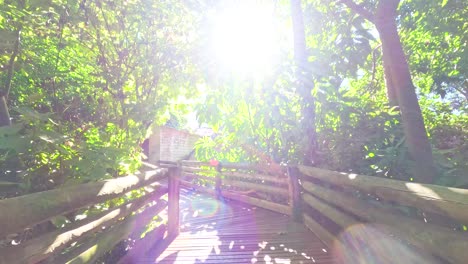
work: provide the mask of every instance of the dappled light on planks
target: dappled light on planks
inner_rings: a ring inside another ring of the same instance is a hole
[[[161,255],[154,257],[142,257],[138,263],[182,263],[186,264],[195,263],[333,263],[329,250],[314,234],[305,228],[302,224],[294,223],[290,217],[242,203],[231,201],[220,201],[206,195],[184,190],[183,189],[180,203],[181,213],[181,233]]]

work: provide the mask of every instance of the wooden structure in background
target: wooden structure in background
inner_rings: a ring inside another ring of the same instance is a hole
[[[160,160],[177,161],[182,159],[186,159],[194,149],[195,143],[201,137],[199,136],[185,131],[181,131],[174,128],[162,126],[154,129],[152,134],[149,138],[149,151],[148,161],[154,164]]]

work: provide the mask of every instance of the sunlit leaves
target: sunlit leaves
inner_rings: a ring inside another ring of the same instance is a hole
[[[9,36],[21,27],[21,48],[14,68],[13,83],[9,99],[14,124],[11,129],[19,127],[19,131],[3,134],[0,149],[2,171],[0,175],[21,183],[22,191],[26,192],[43,190],[63,184],[95,180],[116,176],[134,171],[140,166],[140,144],[145,136],[147,127],[153,122],[164,123],[165,119],[155,116],[168,110],[168,104],[179,95],[182,87],[189,88],[187,75],[192,70],[187,51],[191,44],[186,38],[192,17],[182,1],[163,3],[142,0],[128,1],[47,1],[27,1],[24,9],[14,5],[1,5],[0,10],[0,27],[3,38],[0,47],[0,68],[3,69],[8,61],[11,50],[7,44],[11,42]],[[0,71],[0,80],[2,84],[7,71]]]
[[[332,4],[322,1],[306,1],[305,15],[310,72],[316,83],[313,93],[316,99],[316,122],[321,151],[325,158],[321,166],[339,170],[352,170],[361,173],[408,180],[410,162],[404,144],[405,139],[400,122],[398,109],[389,108],[385,91],[380,42],[376,31],[373,26],[341,4]],[[221,80],[209,94],[204,105],[199,107],[200,120],[215,125],[221,135],[238,135],[234,141],[224,141],[234,145],[245,142],[280,161],[300,161],[305,143],[303,122],[300,111],[301,101],[297,96],[290,70],[291,64],[285,61],[285,65],[271,85],[258,96],[250,83],[235,82],[228,79]],[[428,11],[426,2],[414,0],[401,3],[400,28],[406,51],[410,58],[409,62],[414,73],[414,80],[420,93],[424,116],[428,121],[428,130],[438,135],[434,140],[436,146],[444,141],[441,136],[449,126],[440,124],[466,124],[459,119],[460,113],[454,114],[447,103],[457,104],[457,109],[463,109],[459,100],[453,100],[454,91],[460,88],[456,78],[463,78],[464,67],[463,56],[463,34],[458,34],[463,26],[459,22],[464,9],[455,7],[464,5],[459,1],[449,1],[443,4],[447,16],[437,16],[439,3],[433,3]],[[446,163],[458,170],[445,170],[444,175],[458,174],[460,161],[452,157]],[[428,95],[430,91],[451,94],[443,102]],[[363,5],[371,10],[375,8],[376,1],[362,1]],[[205,142],[207,148],[215,147],[214,142]],[[446,22],[452,19],[457,22],[452,25]],[[455,134],[460,137],[462,132],[458,130]],[[446,117],[441,120],[439,113]],[[445,159],[451,154],[445,153]]]
[[[283,50],[282,61],[262,78],[251,76],[237,77],[230,74],[216,74],[218,69],[210,56],[200,50],[204,47],[206,30],[200,28],[209,8],[201,2],[132,0],[106,1],[28,1],[24,9],[12,4],[0,5],[0,82],[4,81],[15,31],[21,26],[21,49],[16,62],[9,102],[14,126],[0,130],[0,165],[5,169],[0,176],[21,183],[25,191],[38,191],[62,184],[113,177],[136,169],[140,163],[139,146],[150,125],[168,124],[179,127],[187,123],[181,116],[190,110],[193,102],[200,122],[211,126],[218,137],[201,141],[197,146],[197,157],[236,161],[259,160],[259,153],[267,155],[277,162],[301,162],[306,144],[307,119],[300,110],[311,103],[300,96],[294,76],[291,46],[286,37],[279,44]],[[316,81],[311,92],[316,101],[316,126],[323,167],[408,180],[408,162],[398,112],[389,107],[385,92],[379,39],[373,26],[336,1],[303,0],[306,32],[309,80]],[[434,1],[410,0],[401,2],[397,21],[417,89],[424,116],[435,149],[435,157],[443,176],[438,183],[450,185],[463,185],[462,177],[466,171],[466,143],[466,72],[468,67],[466,52],[466,1]],[[277,18],[286,26],[290,24],[289,1],[279,1],[277,8]],[[368,8],[374,8],[376,1],[358,1]],[[248,153],[246,146],[256,150],[257,154]]]

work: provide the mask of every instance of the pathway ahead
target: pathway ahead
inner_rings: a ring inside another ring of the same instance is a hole
[[[311,232],[302,225],[293,222],[291,218],[271,211],[245,204],[232,201],[219,201],[210,196],[186,190],[181,190],[180,206],[181,210],[181,233],[158,258],[148,257],[142,257],[138,263],[177,263],[181,264],[202,263],[212,264],[227,263],[332,263],[332,259],[325,245]]]

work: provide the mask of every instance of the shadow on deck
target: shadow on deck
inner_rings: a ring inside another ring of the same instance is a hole
[[[170,245],[164,250],[164,245],[153,250],[150,255],[139,259],[137,263],[265,263],[333,263],[332,259],[325,245],[310,231],[300,224],[293,222],[290,217],[264,209],[233,201],[220,201],[210,196],[186,190],[181,190],[180,211],[181,231],[180,235],[172,241],[165,242]]]

